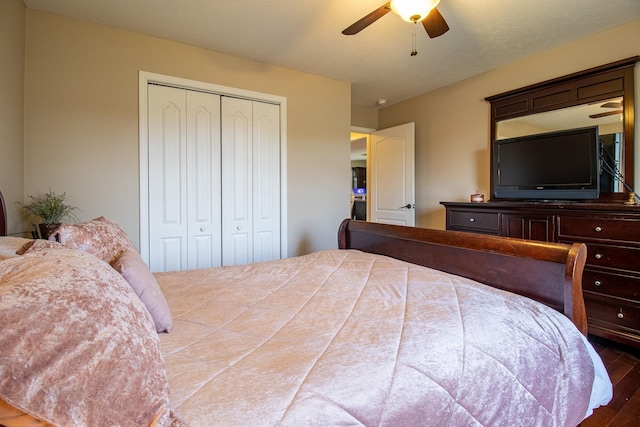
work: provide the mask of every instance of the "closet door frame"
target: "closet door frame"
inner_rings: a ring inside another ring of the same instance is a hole
[[[144,261],[149,263],[149,192],[149,176],[148,127],[148,93],[147,88],[149,83],[153,83],[185,89],[208,92],[224,96],[228,96],[278,105],[280,109],[280,250],[281,258],[286,258],[288,254],[287,241],[287,187],[286,165],[287,129],[287,101],[286,97],[224,86],[187,79],[143,71],[139,71],[139,205],[140,253]]]

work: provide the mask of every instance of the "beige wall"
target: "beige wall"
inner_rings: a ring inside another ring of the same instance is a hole
[[[139,229],[138,177],[138,70],[142,70],[287,97],[288,103],[287,132],[287,171],[289,255],[335,246],[335,231],[340,220],[348,214],[349,184],[349,127],[384,128],[411,121],[416,122],[416,187],[417,225],[444,229],[444,211],[439,200],[468,200],[468,195],[478,190],[489,196],[489,107],[485,97],[558,76],[639,54],[640,20],[521,60],[453,85],[380,110],[373,108],[351,107],[349,84],[165,40],[26,9],[20,0],[0,1],[0,53],[7,59],[0,64],[0,123],[2,130],[0,165],[0,186],[10,207],[25,196],[48,190],[65,191],[82,210],[80,220],[105,214],[120,223],[137,244]],[[9,212],[15,232],[19,229],[14,210]]]
[[[371,108],[364,107],[353,105],[351,107],[351,122],[352,126],[361,128],[374,129],[378,129],[378,108],[371,107]]]
[[[81,210],[80,219],[85,220],[101,215],[107,216],[119,223],[137,244],[139,239],[138,162],[138,74],[140,70],[287,97],[287,174],[289,255],[296,255],[320,249],[337,247],[336,234],[339,223],[349,212],[350,171],[349,144],[350,120],[350,84],[290,70],[161,39],[27,9],[25,96],[25,194],[34,194],[50,188],[59,192],[65,191]]]
[[[0,187],[7,205],[9,233],[17,233],[21,228],[15,205],[15,201],[23,201],[23,142],[24,104],[25,20],[25,6],[21,0],[1,0],[0,5],[0,59],[0,134]]]
[[[380,129],[408,122],[416,122],[416,222],[418,226],[445,229],[445,212],[439,201],[469,201],[469,195],[478,190],[489,199],[490,171],[490,108],[484,98],[524,86],[640,54],[640,19],[629,24],[537,54],[449,86],[380,110],[377,123]],[[636,106],[639,101],[640,73],[636,67]],[[640,127],[637,114],[640,108],[636,108],[636,147],[640,138]],[[636,166],[640,163],[640,153],[637,153]]]

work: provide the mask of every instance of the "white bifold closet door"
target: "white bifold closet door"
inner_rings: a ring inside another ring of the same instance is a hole
[[[149,159],[149,258],[151,271],[168,271],[238,264],[280,258],[280,197],[279,106],[249,100],[224,97],[216,94],[156,85],[148,85]]]
[[[279,106],[271,104],[228,97],[222,97],[222,201],[223,265],[231,265],[273,260],[280,258],[280,155]]]
[[[149,84],[149,241],[150,267],[155,271],[168,271],[219,266],[221,262],[221,214],[220,203],[221,197],[220,174],[220,96],[211,94]]]

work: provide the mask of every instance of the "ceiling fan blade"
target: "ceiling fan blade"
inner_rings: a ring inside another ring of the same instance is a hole
[[[356,34],[370,25],[391,11],[390,2],[388,2],[383,5],[377,9],[370,13],[342,31],[342,34],[347,35],[352,35]]]
[[[440,36],[449,30],[449,28],[446,22],[438,10],[434,7],[429,13],[426,18],[421,21],[423,25],[430,38],[434,38]]]
[[[612,111],[600,113],[589,115],[589,117],[593,119],[598,118],[605,117],[607,116],[620,114],[624,111],[620,110],[615,110],[617,111]]]
[[[604,108],[620,108],[622,107],[622,103],[620,102],[606,102],[599,107]]]

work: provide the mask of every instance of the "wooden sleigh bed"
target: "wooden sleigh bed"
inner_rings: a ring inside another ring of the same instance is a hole
[[[354,249],[389,256],[409,262],[469,278],[488,285],[523,295],[545,304],[565,314],[583,334],[587,335],[587,322],[582,290],[582,275],[586,258],[586,244],[565,245],[474,235],[467,233],[403,227],[388,227],[382,224],[364,223],[346,220],[340,225],[338,241],[340,249]]]
[[[583,244],[562,245],[345,220],[338,229],[338,249],[264,263],[167,273],[140,273],[139,257],[119,228],[105,217],[74,226],[63,226],[57,237],[60,243],[37,241],[23,254],[0,261],[0,321],[9,326],[0,338],[0,402],[22,414],[57,425],[291,425],[510,425],[576,425],[595,408],[611,399],[611,384],[601,361],[585,339],[586,323],[580,283],[587,250]],[[96,224],[103,235],[107,229],[119,236],[97,242],[82,241]],[[142,277],[154,282],[147,294],[135,288]],[[35,355],[17,360],[19,353],[36,342]],[[74,321],[65,328],[56,327],[70,311]],[[115,255],[99,250],[120,240]],[[47,299],[32,297],[45,287]],[[3,418],[0,406],[0,425],[11,425]],[[48,269],[69,263],[52,274]],[[82,299],[72,289],[83,288]],[[65,350],[55,343],[65,341]]]

